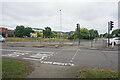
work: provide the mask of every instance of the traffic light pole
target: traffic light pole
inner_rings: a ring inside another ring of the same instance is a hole
[[[80,29],[79,31],[79,47],[80,45]]]
[[[79,41],[78,42],[78,47],[80,44],[80,24],[77,24],[77,29]]]
[[[108,22],[108,48],[110,45],[110,29],[111,31],[114,26],[114,23],[115,22],[112,21]]]
[[[108,22],[108,48],[110,45],[110,22]]]

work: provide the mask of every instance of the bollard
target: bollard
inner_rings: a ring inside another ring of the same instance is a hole
[[[114,46],[114,42],[112,42],[112,49]]]

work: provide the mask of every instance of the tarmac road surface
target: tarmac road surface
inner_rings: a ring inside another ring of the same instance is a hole
[[[39,62],[45,64],[55,65],[68,66],[75,66],[86,67],[84,66],[91,67],[108,68],[117,70],[118,66],[118,51],[106,51],[96,50],[74,49],[67,49],[51,48],[37,48],[21,47],[4,47],[0,50],[2,50],[2,57],[6,57],[9,58],[25,60],[30,61],[34,61]]]

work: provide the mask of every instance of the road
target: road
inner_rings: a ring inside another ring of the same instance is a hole
[[[117,69],[118,67],[118,51],[106,51],[96,50],[74,49],[67,49],[51,48],[37,48],[21,47],[3,47],[2,50],[2,57],[7,57],[16,59],[20,59],[24,60],[40,62],[40,63],[53,65],[70,66],[74,66],[87,67],[85,66],[94,67],[104,68]]]

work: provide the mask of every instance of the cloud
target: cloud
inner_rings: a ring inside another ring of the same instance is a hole
[[[23,25],[32,27],[43,28],[47,26],[50,26],[52,29],[53,30],[59,31],[60,29],[60,13],[59,11],[61,8],[62,12],[62,31],[74,31],[77,23],[80,23],[81,27],[84,27],[90,29],[97,29],[100,33],[104,33],[107,32],[107,22],[111,20],[113,20],[115,23],[115,29],[119,26],[116,25],[118,23],[117,21],[118,13],[117,9],[118,10],[117,2],[3,2],[2,5],[2,9],[3,13],[2,15],[3,21],[3,25],[8,25],[10,29],[15,29],[15,26],[18,25]]]
[[[1,2],[118,2],[120,0],[1,0]]]

